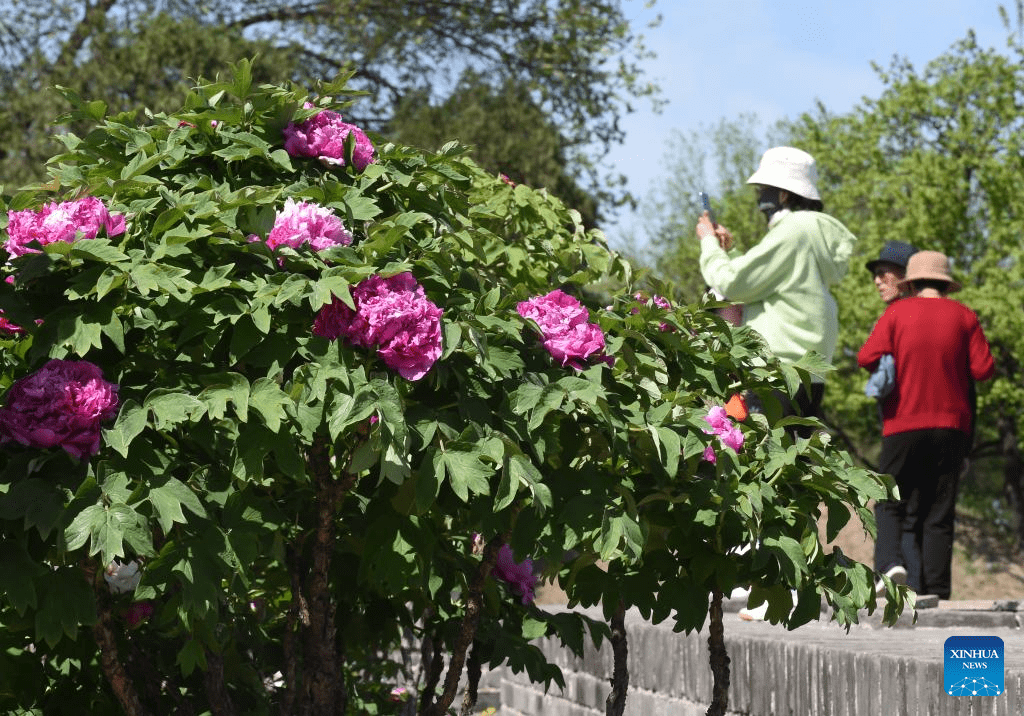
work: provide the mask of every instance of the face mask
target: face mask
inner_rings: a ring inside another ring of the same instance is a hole
[[[758,197],[758,209],[765,214],[766,219],[770,220],[773,214],[782,208],[780,197],[781,190],[775,187],[763,186],[760,190]]]

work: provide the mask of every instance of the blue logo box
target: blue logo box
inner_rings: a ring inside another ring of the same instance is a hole
[[[945,693],[955,696],[997,696],[1005,691],[1004,645],[1002,638],[991,636],[951,636],[945,640],[943,679]]]

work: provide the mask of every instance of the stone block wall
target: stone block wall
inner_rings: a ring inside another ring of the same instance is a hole
[[[769,624],[742,622],[733,614],[726,614],[726,643],[731,662],[729,713],[736,716],[988,716],[1022,716],[1024,712],[1024,630],[986,627],[985,619],[972,625],[892,629],[855,626],[848,632],[834,624],[814,623],[793,631]],[[704,716],[712,691],[712,677],[708,663],[707,632],[689,635],[673,633],[670,624],[652,626],[635,613],[627,614],[630,685],[626,716]],[[549,638],[536,641],[549,660],[561,667],[566,683],[564,691],[555,686],[546,693],[522,674],[515,675],[506,669],[490,673],[490,683],[500,690],[500,716],[603,716],[612,668],[611,650],[606,643],[600,651],[589,644],[583,657],[576,657]],[[952,634],[999,635],[1006,647],[1005,693],[999,696],[953,697],[943,691],[942,645]]]

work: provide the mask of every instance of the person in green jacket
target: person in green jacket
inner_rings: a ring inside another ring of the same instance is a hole
[[[817,185],[817,169],[813,156],[793,147],[775,147],[765,152],[756,171],[746,182],[758,187],[758,205],[768,222],[768,231],[761,241],[744,255],[733,248],[733,235],[724,227],[713,223],[705,212],[695,228],[701,242],[700,269],[706,283],[730,301],[743,304],[743,322],[758,332],[778,359],[792,364],[812,350],[831,363],[838,336],[837,306],[829,288],[840,281],[846,273],[856,238],[841,222],[824,213]],[[824,387],[823,379],[815,377],[810,395],[801,387],[794,406],[784,394],[779,396],[784,413],[819,417]]]

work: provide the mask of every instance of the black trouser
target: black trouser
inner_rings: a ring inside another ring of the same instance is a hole
[[[895,565],[903,565],[908,570],[908,585],[920,594],[933,594],[948,600],[951,590],[951,567],[954,532],[955,507],[961,465],[967,451],[969,436],[961,431],[950,429],[924,429],[884,436],[879,471],[894,476],[900,493],[900,500],[878,502],[875,507],[877,534],[875,549],[875,569],[883,572]]]

